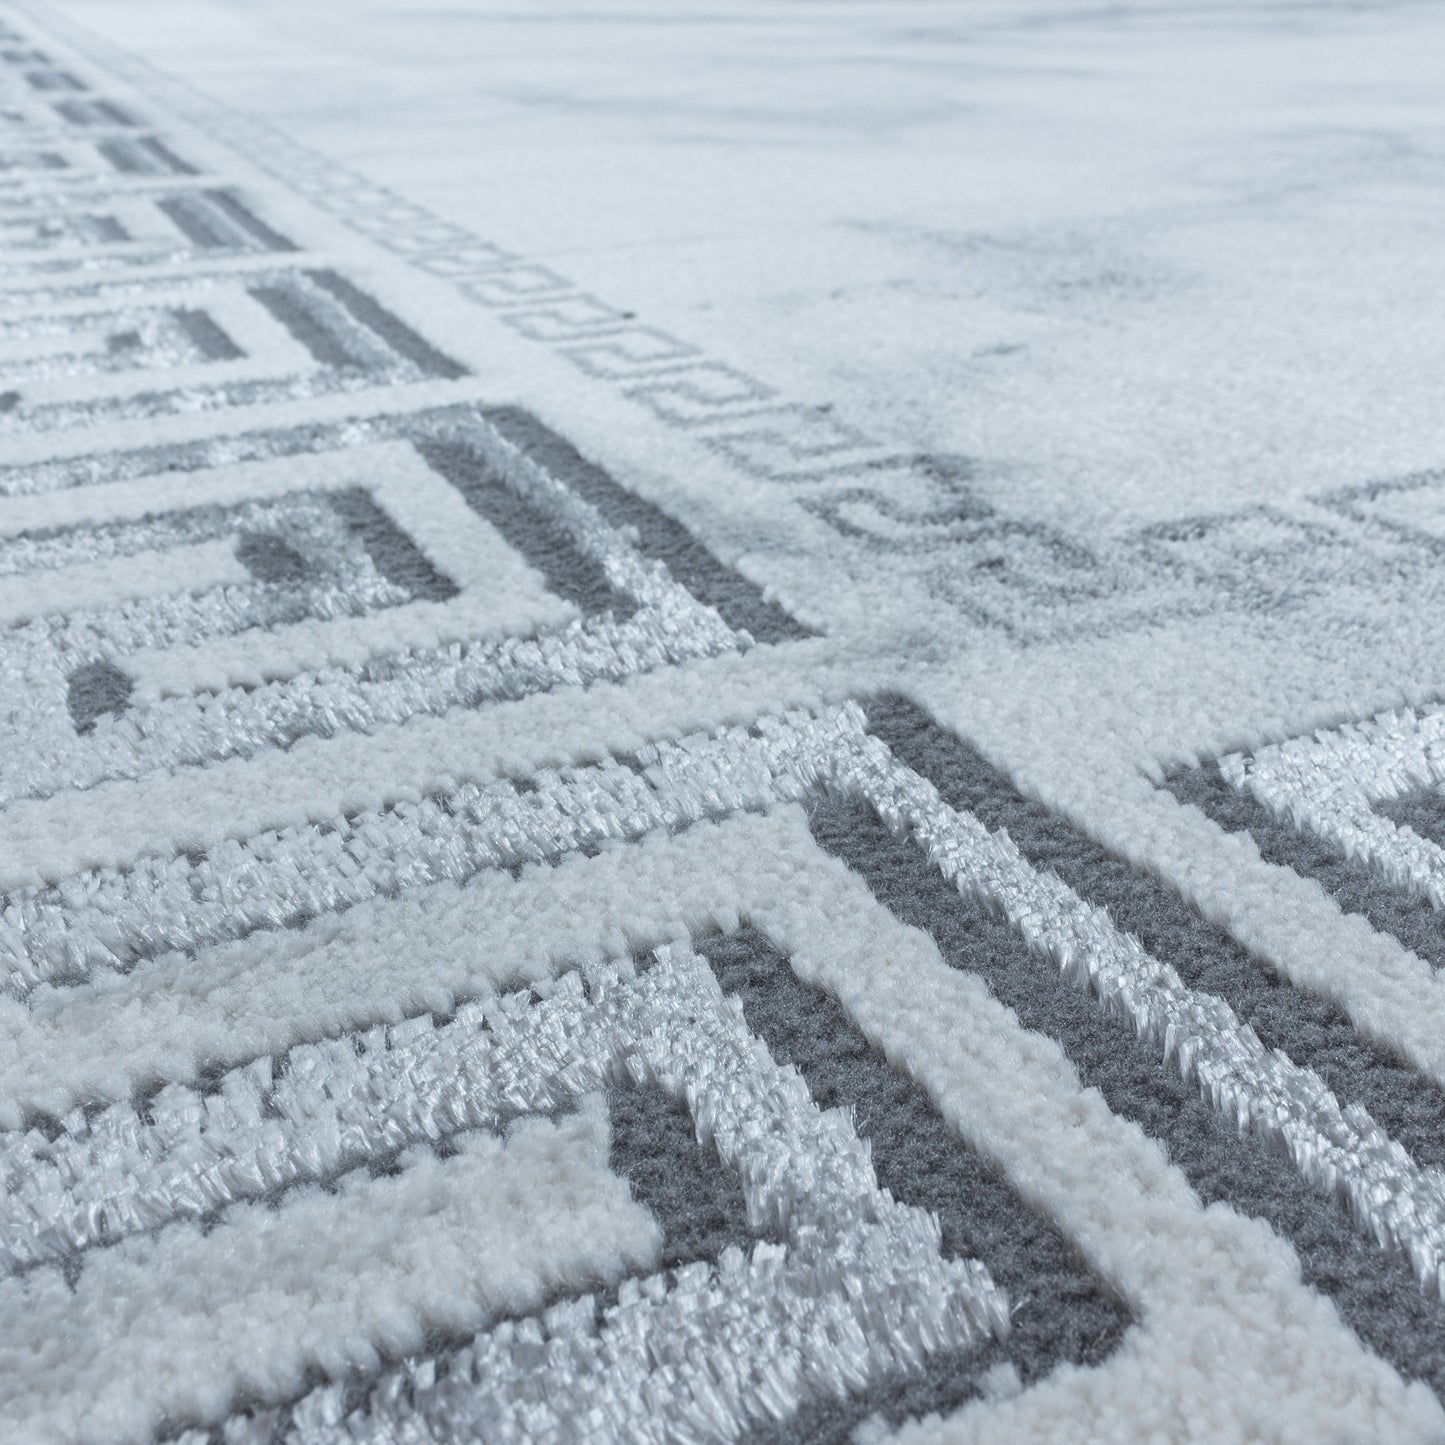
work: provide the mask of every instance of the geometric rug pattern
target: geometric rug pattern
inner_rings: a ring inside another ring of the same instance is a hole
[[[1278,966],[1232,921],[941,720],[900,668],[850,666],[826,612],[597,459],[563,416],[538,416],[407,297],[406,274],[424,271],[754,478],[809,475],[797,508],[849,548],[1001,558],[949,586],[960,613],[1017,639],[1132,629],[1185,555],[1199,570],[1171,594],[1180,615],[1219,604],[1217,538],[1139,534],[1109,558],[968,501],[949,459],[880,456],[867,440],[504,254],[399,214],[383,257],[341,245],[324,214],[251,177],[198,128],[23,14],[1,32],[5,111],[0,139],[0,677],[0,1413],[6,1439],[206,1442],[1016,1439],[1209,1437],[1280,1433],[1261,1388],[1273,1379],[1303,1438],[1428,1438],[1445,1395],[1445,1093],[1405,1025],[1415,973],[1445,962],[1445,711],[1427,705],[1179,763],[1148,781],[1149,808],[1187,807],[1220,849],[1246,845],[1339,923],[1395,941],[1377,1009]],[[1379,534],[1379,566],[1424,566],[1427,538]],[[1309,573],[1321,539],[1267,535]]]

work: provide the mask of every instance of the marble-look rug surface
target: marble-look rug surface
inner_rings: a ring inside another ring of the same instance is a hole
[[[0,14],[0,1439],[9,1442],[922,1442],[1445,1441],[1445,359],[1444,12],[1431,6],[838,3],[406,0],[35,0]]]

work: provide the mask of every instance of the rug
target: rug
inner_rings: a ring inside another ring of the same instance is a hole
[[[415,1442],[1445,1441],[1445,588],[1440,360],[1438,15],[1301,5],[1066,12],[1039,5],[735,6],[242,6],[72,1],[5,8],[0,57],[0,1439],[229,1445]]]

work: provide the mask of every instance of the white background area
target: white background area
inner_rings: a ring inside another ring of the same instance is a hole
[[[1235,507],[1438,465],[1445,457],[1444,123],[1445,8],[1423,5],[1060,5],[730,0],[725,4],[359,0],[64,0],[55,8],[139,55],[510,250],[551,265],[596,294],[888,442],[975,457],[979,488],[1002,508],[1083,531]]]

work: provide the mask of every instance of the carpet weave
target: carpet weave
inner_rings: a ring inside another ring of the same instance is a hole
[[[1293,6],[1069,15],[1038,6],[736,6],[690,21],[657,8],[202,7],[69,1],[6,8],[0,39],[0,1440],[254,1445],[424,1442],[1445,1441],[1445,606],[1434,291],[1414,328],[1396,326],[1437,240],[1439,100],[1421,98],[1432,17]],[[973,136],[1026,136],[1021,95],[1062,96],[1047,133],[1149,112],[1138,77],[1200,45],[1199,76],[1242,65],[1240,121],[1179,120],[1157,207],[1112,222],[1060,214],[946,237],[910,188],[913,162],[974,175],[980,213],[1008,205]],[[764,220],[787,188],[765,161],[727,241],[634,236],[623,198],[566,206],[537,175],[586,184],[548,106],[584,148],[592,103],[611,160],[618,114],[649,116],[649,157],[693,208],[673,146],[721,172],[764,132],[797,157],[802,210],[833,185],[833,130],[861,148],[871,115],[899,162],[822,240]],[[617,105],[615,52],[565,37],[619,33],[651,85],[683,84],[689,25],[760,91]],[[1360,75],[1396,77],[1416,149],[1392,151],[1286,115],[1343,114],[1341,64],[1357,45]],[[1344,307],[1372,164],[1414,239],[1375,239],[1388,282]],[[453,191],[399,118],[427,75],[457,112]],[[355,165],[286,132],[323,129],[354,107]],[[880,58],[922,78],[866,97],[840,80]],[[375,70],[324,72],[331,25]],[[1214,315],[1247,354],[1236,387],[1213,350]],[[975,110],[929,109],[955,90],[977,66]],[[1266,361],[1285,328],[1299,341],[1299,374]],[[1279,285],[1251,266],[1284,237]]]

